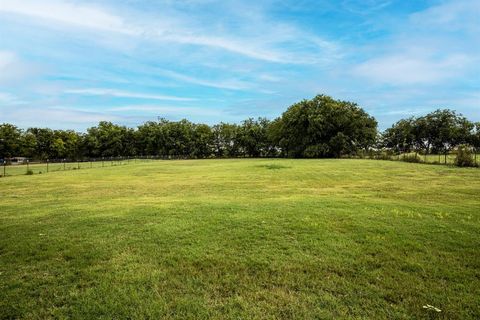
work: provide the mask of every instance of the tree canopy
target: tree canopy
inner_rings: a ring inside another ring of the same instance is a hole
[[[413,150],[421,150],[427,154],[432,153],[446,153],[457,146],[463,144],[469,143],[475,147],[475,136],[479,134],[474,132],[475,125],[463,116],[451,110],[447,109],[441,110],[439,109],[424,116],[400,120],[383,133],[383,146],[398,152],[409,152]]]
[[[468,144],[473,147],[480,148],[480,123],[473,123],[461,115],[449,109],[437,110],[424,116],[402,119],[379,135],[376,120],[355,103],[346,101],[336,100],[326,95],[319,95],[310,100],[304,100],[291,106],[279,117],[272,121],[265,118],[247,119],[237,124],[223,123],[212,125],[191,122],[185,119],[178,121],[162,120],[145,122],[136,128],[132,128],[104,121],[82,133],[71,130],[54,130],[47,128],[30,128],[23,130],[12,124],[0,124],[0,159],[16,156],[23,156],[36,159],[73,159],[128,156],[153,156],[187,158],[232,157],[340,157],[353,155],[376,148],[383,148],[399,153],[403,153],[421,150],[426,153],[445,153],[462,144]]]
[[[358,150],[368,148],[374,144],[377,133],[377,122],[355,103],[337,100],[324,95],[320,95],[311,100],[304,100],[290,107],[280,118],[276,120],[274,137],[285,156],[290,157],[339,157],[343,155],[354,153]]]

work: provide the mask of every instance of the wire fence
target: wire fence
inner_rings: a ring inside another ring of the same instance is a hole
[[[55,159],[39,160],[22,158],[21,160],[16,159],[0,160],[0,177],[4,177],[24,175],[32,175],[63,171],[99,168],[106,167],[119,166],[161,159],[161,157],[147,156],[142,157],[111,157],[93,158],[77,160],[65,159]]]
[[[176,156],[138,156],[134,157],[113,157],[91,158],[78,160],[64,159],[54,159],[40,160],[21,158],[20,160],[15,158],[6,160],[0,159],[0,177],[43,174],[53,172],[73,170],[88,169],[117,166],[119,166],[155,160],[173,160],[188,159],[188,157]],[[442,154],[422,154],[414,153],[392,154],[379,153],[375,154],[363,155],[359,158],[382,160],[387,160],[413,162],[419,163],[449,165],[454,165],[457,155],[456,153]],[[475,153],[473,156],[475,166],[480,166],[480,153]]]
[[[422,154],[413,152],[411,153],[391,154],[381,153],[364,156],[368,159],[401,161],[430,164],[445,165],[454,165],[456,161],[457,155],[456,153],[440,154]],[[480,153],[473,153],[471,157],[475,167],[480,165]]]

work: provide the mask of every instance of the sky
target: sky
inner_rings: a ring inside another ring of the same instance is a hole
[[[172,120],[186,119],[201,123],[238,122],[251,117],[276,118],[295,102],[322,94],[357,103],[378,120],[380,129],[385,129],[401,118],[421,115],[439,108],[451,108],[475,121],[480,121],[480,0],[222,0],[0,0],[0,122],[12,123],[22,128],[45,127],[83,131],[103,120],[133,127],[160,117]]]

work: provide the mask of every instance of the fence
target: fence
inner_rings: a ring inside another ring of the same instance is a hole
[[[423,154],[417,153],[411,152],[413,153],[393,154],[384,153],[372,154],[364,157],[370,159],[384,160],[388,160],[401,161],[422,163],[429,164],[450,165],[454,165],[457,155],[456,153],[440,154]],[[475,166],[479,166],[480,162],[480,153],[473,153],[472,156]]]
[[[79,160],[59,159],[37,160],[27,159],[19,163],[10,163],[5,160],[0,160],[0,177],[24,175],[42,174],[51,172],[72,170],[89,169],[114,166],[126,165],[132,163],[137,163],[154,160],[171,160],[188,159],[188,157],[176,156],[139,156],[135,157],[112,157],[92,158]],[[374,153],[373,154],[361,155],[360,158],[383,160],[405,161],[432,164],[437,164],[452,165],[455,163],[456,153],[444,154],[432,154],[424,155],[413,153],[398,154]],[[475,166],[480,166],[480,152],[473,155]]]
[[[1,161],[0,173],[0,177],[16,176],[21,175],[25,175],[42,174],[51,172],[72,170],[89,169],[114,166],[126,165],[132,163],[142,162],[150,160],[159,159],[158,157],[105,157],[101,158],[92,158],[79,160],[61,159],[36,160],[26,159],[17,163],[12,163],[5,160]]]

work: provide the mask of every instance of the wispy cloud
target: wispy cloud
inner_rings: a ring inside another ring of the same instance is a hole
[[[480,2],[473,0],[459,0],[444,2],[421,11],[413,13],[400,23],[397,30],[387,39],[375,46],[370,58],[352,67],[353,75],[369,80],[373,83],[397,86],[428,85],[432,86],[444,83],[450,83],[461,78],[466,78],[477,69],[480,62],[480,47],[476,44],[480,41],[480,27],[478,20],[480,13]],[[459,37],[459,29],[463,29],[461,37]],[[473,32],[476,28],[479,32]]]
[[[382,126],[419,110],[426,111],[441,107],[449,107],[473,116],[473,120],[480,120],[480,101],[474,93],[480,90],[480,25],[478,21],[480,2],[476,0],[408,1],[394,0],[327,0],[319,2],[287,0],[245,1],[241,0],[133,1],[93,0],[0,0],[0,116],[3,121],[58,126],[68,120],[94,121],[103,119],[134,124],[164,115],[171,119],[186,118],[201,122],[240,121],[247,117],[267,116],[274,118],[296,101],[323,93],[342,99],[356,101],[378,119]],[[38,116],[39,107],[46,112]],[[30,112],[36,116],[21,117]],[[80,110],[79,105],[90,106]]]
[[[2,121],[13,123],[21,127],[51,126],[54,128],[74,129],[83,130],[89,126],[100,121],[105,121],[124,122],[126,118],[116,115],[110,114],[103,112],[96,112],[74,109],[66,107],[43,107],[40,113],[37,107],[32,107],[26,106],[19,108],[14,108],[8,107],[2,108],[0,105],[0,112],[2,115]]]
[[[378,82],[391,85],[397,85],[434,84],[441,82],[462,73],[471,61],[468,56],[462,54],[449,56],[445,58],[437,59],[433,56],[422,57],[419,53],[412,52],[408,52],[403,54],[392,55],[371,59],[355,67],[354,74]]]
[[[243,81],[233,80],[227,79],[229,80],[221,80],[217,81],[207,80],[191,76],[176,72],[168,70],[158,70],[157,72],[162,75],[184,82],[190,83],[202,86],[217,88],[222,89],[237,90],[241,90],[252,89],[251,84]]]
[[[342,8],[356,14],[366,15],[371,14],[375,12],[391,5],[393,1],[377,0],[364,0],[360,1],[356,0],[343,0],[341,3]]]
[[[108,108],[107,111],[114,112],[139,111],[145,112],[154,113],[160,116],[167,115],[199,116],[197,115],[205,116],[221,116],[224,112],[220,110],[209,109],[204,107],[182,106],[172,106],[150,105],[127,105],[129,106],[124,106]]]
[[[459,0],[455,1],[447,1],[431,7],[423,11],[411,15],[410,19],[415,24],[428,27],[433,27],[451,31],[461,29],[469,31],[476,34],[477,39],[480,39],[480,23],[478,22],[480,18],[480,2],[476,0]]]
[[[152,94],[140,93],[118,90],[113,89],[97,88],[87,88],[85,89],[69,89],[64,91],[64,93],[71,94],[90,96],[105,96],[125,98],[131,98],[153,100],[158,100],[181,101],[192,101],[197,99],[192,98],[164,95]]]
[[[7,106],[23,104],[26,103],[26,102],[17,97],[16,96],[9,93],[0,92],[0,105],[7,105]]]
[[[256,27],[263,28],[263,33],[258,33],[258,29],[250,30],[242,36],[233,36],[228,32],[219,32],[215,29],[206,28],[203,21],[187,20],[183,15],[172,16],[172,11],[150,22],[148,16],[133,12],[133,17],[127,18],[104,7],[76,2],[69,2],[61,0],[46,0],[41,2],[30,0],[25,0],[21,2],[9,0],[0,0],[0,12],[12,14],[28,16],[50,26],[63,28],[69,26],[95,31],[112,32],[151,41],[173,43],[181,45],[192,45],[213,48],[244,56],[249,58],[276,63],[301,63],[312,64],[324,61],[327,56],[334,56],[336,45],[332,42],[298,29],[293,26],[285,24],[276,24],[272,27],[265,20]],[[314,47],[319,52],[315,54],[302,48],[310,49]],[[247,23],[252,23],[252,21],[243,21]],[[290,47],[285,45],[291,43]],[[258,23],[258,18],[254,23]]]
[[[122,18],[109,12],[101,7],[58,0],[37,1],[33,0],[12,1],[10,0],[0,0],[0,12],[24,15],[43,20],[51,21],[65,25],[70,25],[83,28],[87,28],[97,30],[116,32],[132,35],[138,34],[139,30],[134,30],[124,22]]]
[[[36,71],[35,67],[24,62],[14,52],[8,51],[0,51],[0,84],[5,84],[9,83],[14,82],[32,74]]]

